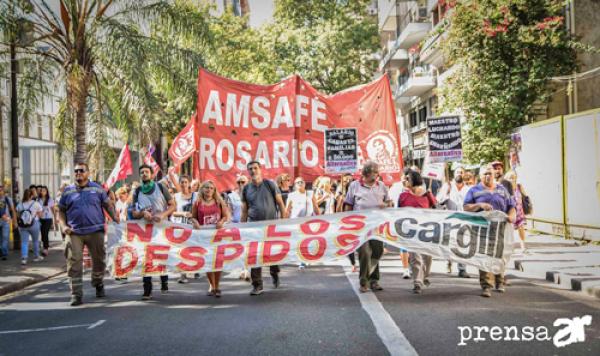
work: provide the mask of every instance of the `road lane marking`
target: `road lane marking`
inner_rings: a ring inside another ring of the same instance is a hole
[[[376,297],[373,292],[360,293],[359,288],[359,284],[355,274],[351,274],[348,267],[345,267],[345,273],[348,280],[359,299],[362,307],[371,319],[376,329],[378,335],[392,356],[414,356],[418,354],[408,340]]]
[[[35,332],[52,331],[68,329],[77,328],[81,328],[85,327],[89,330],[101,325],[107,321],[105,320],[100,320],[92,324],[69,325],[67,326],[59,326],[43,328],[26,329],[14,330],[10,330],[0,331],[0,335],[5,334],[28,333]]]

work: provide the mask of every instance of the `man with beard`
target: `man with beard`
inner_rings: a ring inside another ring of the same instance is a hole
[[[463,167],[459,167],[454,170],[454,179],[444,184],[440,190],[439,190],[436,198],[439,203],[446,206],[448,210],[463,211],[464,200],[469,188],[464,182],[463,178],[465,171]],[[458,276],[464,278],[470,278],[466,271],[466,266],[460,262],[458,265]],[[448,261],[448,273],[451,273],[451,261]]]
[[[496,183],[494,179],[494,167],[490,164],[481,168],[480,173],[481,183],[469,189],[464,201],[464,210],[468,212],[477,212],[484,211],[499,210],[507,214],[507,221],[513,224],[516,220],[516,211],[514,201],[507,190],[501,185]],[[505,293],[505,281],[503,273],[497,274],[480,270],[480,283],[483,290],[481,296],[491,298],[491,288],[495,286],[496,290],[501,293]]]
[[[509,193],[511,197],[515,194],[514,193],[511,182],[505,179],[504,178],[504,166],[502,162],[498,161],[495,161],[491,163],[494,171],[494,177],[497,184],[501,184]]]
[[[139,168],[142,183],[134,192],[132,205],[133,209],[132,214],[134,219],[144,219],[148,223],[153,223],[155,224],[168,219],[172,213],[176,211],[176,203],[169,192],[167,187],[161,183],[153,181],[153,169],[149,165],[143,164]],[[148,300],[152,298],[152,276],[143,276],[143,282],[144,292],[141,300]],[[161,275],[161,293],[168,293],[168,275]]]
[[[105,190],[97,183],[88,180],[89,172],[87,163],[77,163],[74,168],[76,184],[66,187],[59,201],[59,213],[58,218],[61,230],[66,237],[65,254],[67,258],[67,271],[72,295],[70,305],[75,306],[82,304],[83,288],[83,247],[87,245],[92,261],[92,284],[96,289],[96,298],[105,297],[103,278],[105,267],[105,248],[104,244],[105,222],[103,208],[114,222],[119,223],[119,217],[115,212],[113,204]]]

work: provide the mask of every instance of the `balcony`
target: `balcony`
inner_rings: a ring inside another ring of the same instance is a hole
[[[447,34],[445,31],[446,26],[445,22],[440,22],[431,32],[431,36],[426,40],[420,53],[420,60],[424,63],[438,67],[442,67],[445,61],[445,58],[440,48],[440,43],[446,38]]]
[[[409,97],[420,96],[432,89],[436,87],[436,79],[433,70],[427,70],[423,67],[416,67],[411,73],[410,77],[405,77],[402,84],[398,87],[397,94],[400,97]]]
[[[420,7],[413,3],[408,9],[408,10],[400,19],[397,33],[399,34],[396,42],[397,47],[403,49],[408,49],[422,41],[427,35],[431,28],[431,24],[427,15],[427,7]]]
[[[401,90],[402,90],[402,86],[396,85],[393,88],[393,97],[396,104],[400,108],[410,104],[411,98],[406,96],[400,96]]]
[[[380,72],[389,64],[391,68],[398,68],[407,65],[409,61],[408,51],[403,49],[398,49],[395,41],[389,41],[388,44],[387,49],[384,53],[383,59],[380,61],[379,68]]]

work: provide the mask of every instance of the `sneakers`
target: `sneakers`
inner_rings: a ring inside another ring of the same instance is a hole
[[[481,295],[483,297],[490,298],[491,296],[491,292],[489,288],[484,288]]]
[[[300,271],[304,271],[306,267],[306,264],[302,263],[301,263],[298,268]]]
[[[250,293],[251,296],[257,296],[262,294],[263,292],[263,288],[261,287],[254,287]]]
[[[189,281],[187,277],[188,276],[182,275],[181,276],[178,281],[179,284],[187,284]]]
[[[151,292],[146,293],[145,291],[141,299],[144,301],[147,301],[152,299],[152,295]]]
[[[504,285],[498,285],[496,289],[497,292],[501,293],[505,293],[506,290],[505,289]]]
[[[161,293],[164,294],[168,293],[169,288],[168,287],[168,283],[163,282],[162,284],[161,282]]]
[[[366,287],[368,286],[360,286],[359,290],[361,293],[365,293],[369,291],[370,290]]]
[[[458,274],[458,277],[463,278],[471,278],[469,274],[464,270],[460,270]]]
[[[419,285],[415,285],[413,289],[412,290],[413,293],[416,294],[421,294],[422,292],[422,290],[420,286]]]
[[[152,299],[152,284],[150,283],[144,283],[144,292],[142,298],[143,301],[146,301]]]
[[[278,288],[280,285],[280,283],[279,276],[276,274],[272,276],[273,282],[273,284],[274,288]]]
[[[21,265],[26,265],[27,263],[27,259],[23,258],[21,260]]]
[[[409,270],[407,269],[402,272],[402,278],[405,279],[409,279],[411,278],[411,274]]]
[[[35,257],[33,260],[33,262],[40,262],[44,260],[45,259],[41,256],[37,256],[39,257]]]
[[[370,286],[371,290],[376,291],[381,291],[384,289],[378,284],[380,283],[375,282],[373,284],[372,282]]]
[[[428,287],[429,287],[431,283],[430,282],[426,277],[423,281],[424,285]]]
[[[83,304],[81,296],[77,296],[73,295],[72,294],[70,302],[70,306],[77,306]]]

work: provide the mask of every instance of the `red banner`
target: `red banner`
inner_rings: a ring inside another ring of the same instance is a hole
[[[161,169],[160,167],[153,157],[150,151],[148,151],[144,157],[143,162],[143,163],[152,167],[153,173],[153,177],[155,177]]]
[[[221,190],[234,187],[237,174],[246,172],[246,163],[254,159],[262,162],[264,178],[274,178],[278,174],[286,172],[292,176],[302,176],[310,182],[324,173],[324,133],[327,128],[341,127],[358,128],[358,143],[359,167],[368,159],[380,163],[380,175],[387,184],[399,179],[402,167],[402,160],[394,104],[388,78],[384,76],[370,83],[348,89],[330,96],[321,94],[299,76],[292,76],[274,85],[254,85],[224,78],[201,69],[199,73],[196,124],[198,154],[195,158],[199,172],[196,178],[213,180]]]

